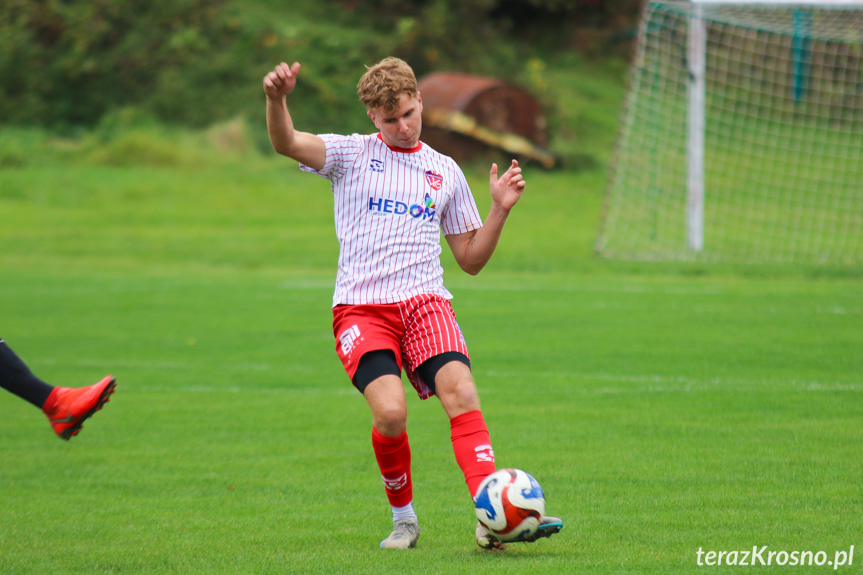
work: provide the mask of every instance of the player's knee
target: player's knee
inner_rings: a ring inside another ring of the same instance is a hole
[[[374,426],[381,434],[391,437],[397,436],[406,429],[407,411],[405,406],[394,403],[385,406],[381,406],[376,409],[374,415]]]
[[[476,388],[473,379],[469,376],[456,379],[445,380],[439,382],[437,394],[446,411],[451,418],[464,413],[480,409],[480,404]]]
[[[458,381],[455,387],[453,395],[454,397],[454,403],[466,412],[479,409],[479,399],[475,384],[471,377]]]

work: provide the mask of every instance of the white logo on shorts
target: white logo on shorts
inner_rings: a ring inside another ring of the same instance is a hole
[[[360,328],[355,324],[342,333],[339,338],[342,350],[345,355],[350,355],[356,341],[360,336]]]

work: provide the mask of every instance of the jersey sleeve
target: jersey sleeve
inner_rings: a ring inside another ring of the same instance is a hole
[[[441,228],[445,236],[469,232],[482,227],[482,220],[477,208],[474,198],[464,175],[460,168],[453,163],[454,185],[453,196],[441,216]]]
[[[357,159],[363,149],[363,143],[361,137],[355,134],[349,136],[334,134],[320,134],[319,136],[324,142],[326,149],[326,161],[322,169],[317,170],[301,163],[300,169],[307,172],[313,173],[333,181],[337,180],[344,176],[348,169]]]

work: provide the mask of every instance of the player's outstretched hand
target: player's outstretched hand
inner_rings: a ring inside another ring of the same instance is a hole
[[[493,202],[497,204],[502,208],[508,211],[518,202],[525,188],[526,183],[523,178],[522,171],[516,160],[512,160],[511,166],[502,176],[498,177],[498,167],[496,163],[492,165],[490,173],[490,189]]]
[[[292,92],[296,85],[298,72],[301,66],[298,62],[294,62],[290,67],[285,61],[276,66],[274,70],[265,76],[263,82],[264,91],[269,98],[277,99],[283,97]]]

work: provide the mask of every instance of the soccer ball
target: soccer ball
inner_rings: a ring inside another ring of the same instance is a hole
[[[545,499],[543,490],[537,481],[525,471],[509,468],[496,471],[484,479],[473,499],[478,520],[499,540],[503,542],[516,540],[535,533],[545,512]]]

